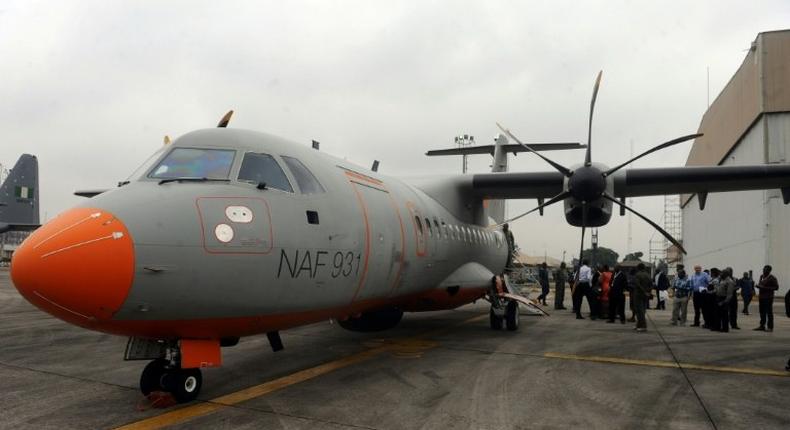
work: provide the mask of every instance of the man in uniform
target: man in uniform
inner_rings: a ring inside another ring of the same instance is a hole
[[[634,291],[634,306],[637,322],[635,328],[637,332],[646,332],[646,320],[645,315],[647,303],[651,296],[652,282],[650,275],[648,274],[644,263],[639,263],[637,267],[636,279],[636,285]]]
[[[732,269],[728,267],[721,272],[715,293],[717,310],[717,314],[719,318],[718,322],[713,322],[720,332],[729,332],[730,319],[729,314],[731,300],[735,300],[735,282],[732,277]]]
[[[561,262],[559,269],[555,272],[555,309],[560,310],[567,309],[564,306],[564,301],[565,285],[568,279],[568,276],[565,262]]]
[[[543,262],[540,266],[538,272],[538,280],[541,287],[541,294],[538,298],[538,301],[542,303],[544,306],[547,305],[546,299],[549,292],[549,276],[548,272],[547,263]]]

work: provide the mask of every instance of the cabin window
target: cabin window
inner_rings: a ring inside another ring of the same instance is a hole
[[[284,172],[280,166],[272,156],[268,154],[256,153],[246,153],[241,166],[238,177],[239,181],[252,183],[258,185],[264,185],[268,188],[276,189],[288,192],[293,192],[293,189]]]
[[[147,177],[158,179],[189,178],[224,179],[228,179],[230,171],[236,151],[232,150],[209,149],[203,148],[186,148],[180,147],[172,150],[151,172]]]
[[[283,160],[294,177],[302,194],[317,194],[324,193],[325,190],[318,180],[306,166],[299,160],[295,158],[287,156],[281,156]]]
[[[435,217],[433,220],[433,221],[436,233],[438,238],[441,238],[442,234],[441,228],[440,227],[438,222]]]
[[[430,221],[428,218],[425,218],[425,224],[427,228],[428,234],[430,236],[432,236],[432,229]]]
[[[422,236],[423,234],[423,229],[421,221],[419,217],[417,216],[414,217],[417,228],[417,232],[418,236]]]

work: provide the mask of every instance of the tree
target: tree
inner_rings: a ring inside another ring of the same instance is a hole
[[[582,258],[587,259],[591,264],[600,265],[607,264],[611,269],[618,261],[619,254],[611,249],[599,246],[594,251],[592,248],[584,250],[582,253]]]
[[[628,254],[624,257],[624,261],[641,261],[641,258],[644,254],[641,252],[633,252],[635,253],[630,253]]]

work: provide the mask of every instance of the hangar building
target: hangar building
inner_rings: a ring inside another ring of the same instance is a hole
[[[703,116],[699,129],[705,135],[695,141],[688,157],[686,165],[726,165],[788,163],[790,156],[790,30],[759,33],[740,67]],[[780,190],[771,190],[681,196],[683,244],[689,254],[682,258],[687,267],[698,263],[706,268],[731,266],[738,277],[745,271],[753,270],[756,279],[766,263],[772,265],[779,282],[781,292],[787,291],[790,281],[790,205],[784,205]],[[704,202],[705,210],[700,212],[700,202]]]

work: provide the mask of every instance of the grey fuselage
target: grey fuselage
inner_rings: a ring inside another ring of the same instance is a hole
[[[481,199],[463,193],[467,179],[455,177],[408,182],[372,172],[313,149],[266,134],[243,130],[218,128],[195,131],[172,142],[147,168],[151,167],[174,147],[235,149],[236,153],[228,182],[166,182],[148,178],[148,170],[125,185],[85,201],[81,206],[109,212],[126,224],[134,246],[134,277],[127,297],[111,319],[118,322],[148,321],[166,325],[168,321],[203,321],[201,333],[188,333],[183,324],[171,330],[145,325],[126,324],[92,327],[121,334],[156,336],[234,336],[281,329],[325,318],[344,318],[376,308],[397,307],[407,311],[451,308],[481,297],[494,274],[503,272],[508,252],[501,231],[488,229]],[[288,192],[235,180],[245,152],[271,154],[283,168],[295,192]],[[316,177],[326,192],[302,194],[292,173],[282,161],[282,155],[298,158]],[[243,321],[244,333],[233,333],[239,323],[211,332],[206,321]],[[231,226],[233,238],[218,236],[219,224]],[[276,317],[297,314],[299,318]],[[246,213],[229,214],[237,209]]]

